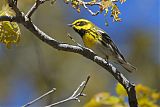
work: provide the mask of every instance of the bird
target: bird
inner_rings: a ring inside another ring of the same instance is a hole
[[[133,72],[137,70],[136,67],[135,67],[128,62],[127,62],[125,58],[122,54],[118,48],[107,33],[103,30],[90,21],[86,19],[78,19],[73,22],[74,23],[68,24],[68,25],[74,29],[74,31],[78,33],[81,37],[85,47],[92,49],[97,55],[103,58],[108,61],[112,61],[119,64],[129,72]]]

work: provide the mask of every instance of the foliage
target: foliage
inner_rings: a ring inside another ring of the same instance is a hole
[[[96,95],[86,104],[85,105],[84,107],[128,107],[127,103],[125,101],[126,96],[127,98],[127,94],[125,90],[122,86],[123,85],[117,84],[116,89],[115,89],[118,96],[113,96],[109,94],[111,93],[107,92],[103,92]],[[137,96],[139,105],[139,107],[158,107],[158,101],[160,101],[160,92],[156,92],[156,91],[149,88],[141,84],[138,84],[136,87]]]
[[[3,21],[1,22],[0,23],[0,42],[5,44],[8,48],[12,45],[10,44],[17,44],[19,42],[20,38],[20,29],[17,23],[15,22]],[[3,6],[1,11],[0,12],[0,16],[13,16],[16,14],[12,11],[11,11],[10,7],[8,5],[4,5],[6,6]]]
[[[104,10],[105,12],[105,14],[106,16],[110,8],[111,12],[111,17],[113,17],[113,21],[121,21],[121,18],[119,18],[120,11],[117,5],[116,6],[116,2],[118,2],[118,0],[91,0],[88,2],[83,1],[85,0],[64,0],[67,5],[70,1],[71,2],[72,7],[78,11],[76,12],[80,12],[80,6],[89,5],[89,6],[98,5],[100,10],[100,12],[101,14]],[[119,0],[119,1],[121,4],[125,2],[127,0]]]

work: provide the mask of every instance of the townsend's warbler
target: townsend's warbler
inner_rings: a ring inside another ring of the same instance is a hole
[[[70,26],[81,36],[85,46],[91,49],[100,56],[104,58],[108,61],[109,60],[111,60],[115,62],[120,64],[122,66],[128,71],[131,72],[136,71],[136,68],[126,61],[126,60],[117,47],[105,31],[99,28],[91,22],[85,19],[79,19],[68,25]]]

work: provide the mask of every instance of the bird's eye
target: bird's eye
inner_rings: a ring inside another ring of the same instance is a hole
[[[78,22],[77,21],[76,26],[79,26],[80,24],[80,22]]]
[[[77,26],[81,26],[86,25],[86,22],[77,22],[76,24]]]

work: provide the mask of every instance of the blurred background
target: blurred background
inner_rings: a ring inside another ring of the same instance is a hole
[[[32,107],[38,106],[42,106],[50,104],[63,99],[71,95],[72,93],[83,80],[85,80],[88,75],[92,75],[85,92],[87,93],[87,97],[81,99],[81,103],[74,101],[69,102],[56,106],[59,107],[81,107],[92,97],[97,93],[107,91],[114,94],[114,89],[117,83],[117,82],[110,73],[91,61],[78,54],[60,51],[52,48],[38,39],[30,32],[21,25],[20,26],[22,35],[21,40],[18,46],[14,46],[10,49],[6,48],[4,44],[0,44],[0,105],[3,107],[18,107],[32,100],[55,87],[57,91],[37,103],[32,105]],[[77,42],[82,44],[81,37],[66,25],[79,18],[85,18],[90,20],[98,26],[106,31],[117,45],[130,63],[137,67],[138,71],[130,74],[119,66],[114,65],[119,68],[130,81],[139,84],[143,84],[156,90],[160,90],[160,16],[159,8],[160,4],[159,0],[128,0],[122,5],[118,3],[118,6],[121,12],[122,22],[113,22],[110,14],[105,18],[103,13],[96,16],[91,16],[86,10],[82,9],[81,13],[77,13],[71,6],[64,3],[63,0],[57,0],[53,6],[48,2],[40,6],[36,13],[32,16],[33,22],[36,25],[46,33],[57,40],[76,45],[67,37],[67,33],[70,33]],[[34,0],[19,0],[18,4],[21,10],[26,13],[30,9],[34,2]],[[107,19],[109,26],[105,26],[106,19]],[[0,1],[0,6],[1,8],[4,2]],[[92,8],[94,12],[98,8]]]

